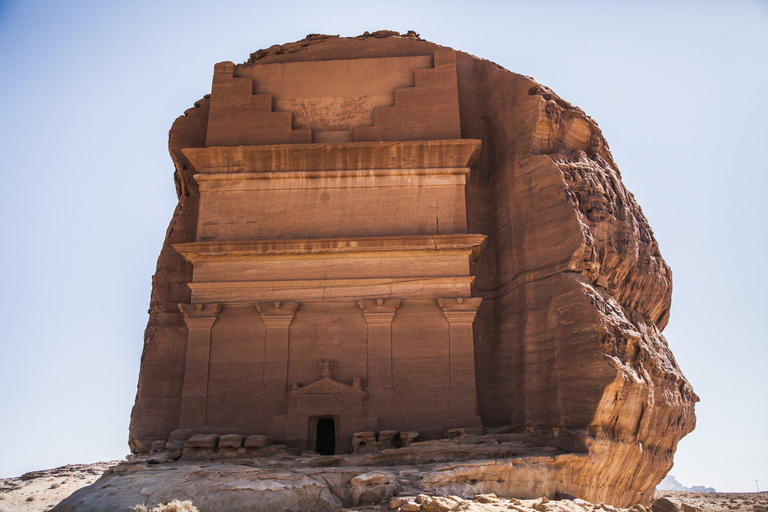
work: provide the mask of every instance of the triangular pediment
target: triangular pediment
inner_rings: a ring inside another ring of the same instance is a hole
[[[358,386],[350,386],[334,379],[331,377],[327,376],[305,386],[292,388],[291,395],[365,395],[365,392]]]

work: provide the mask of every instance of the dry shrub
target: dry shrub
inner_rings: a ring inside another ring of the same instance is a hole
[[[191,501],[172,500],[170,503],[160,504],[149,510],[145,505],[141,504],[134,507],[134,511],[139,512],[199,512],[198,510]]]

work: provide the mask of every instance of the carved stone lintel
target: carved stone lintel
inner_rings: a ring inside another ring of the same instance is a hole
[[[476,312],[483,298],[444,298],[436,300],[443,311],[443,313],[449,323],[473,323]]]
[[[254,303],[260,315],[261,319],[268,328],[277,328],[281,327],[285,328],[289,327],[293,319],[299,303],[292,301],[277,301],[273,302],[264,302]]]
[[[391,324],[396,311],[400,304],[402,299],[379,299],[358,300],[358,306],[362,309],[366,320],[369,325],[374,324]]]

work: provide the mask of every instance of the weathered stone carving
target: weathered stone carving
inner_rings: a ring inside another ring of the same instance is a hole
[[[448,430],[464,440],[484,431],[496,441],[523,435],[529,444],[569,452],[551,463],[538,460],[550,490],[621,505],[646,500],[671,465],[677,442],[694,427],[696,396],[680,371],[661,333],[669,318],[671,275],[641,209],[623,184],[604,138],[593,120],[543,86],[486,61],[409,36],[380,34],[350,39],[322,36],[254,54],[248,64],[216,64],[211,94],[175,122],[169,140],[179,200],[156,271],[138,391],[130,428],[131,451],[145,453],[162,440],[175,449],[196,434],[269,436],[290,449],[316,449],[318,441],[333,441],[336,454],[352,452],[354,432],[375,433],[399,431],[399,451],[421,462],[419,443],[443,437]],[[513,464],[516,486],[526,482],[521,469]],[[211,450],[209,446],[189,446],[190,453]],[[336,363],[318,372],[318,361]],[[488,468],[488,482],[498,477]]]

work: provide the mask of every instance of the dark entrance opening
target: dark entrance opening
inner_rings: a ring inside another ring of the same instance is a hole
[[[317,421],[316,442],[315,451],[322,455],[335,455],[335,450],[336,433],[335,430],[335,422],[333,418],[319,418]]]

